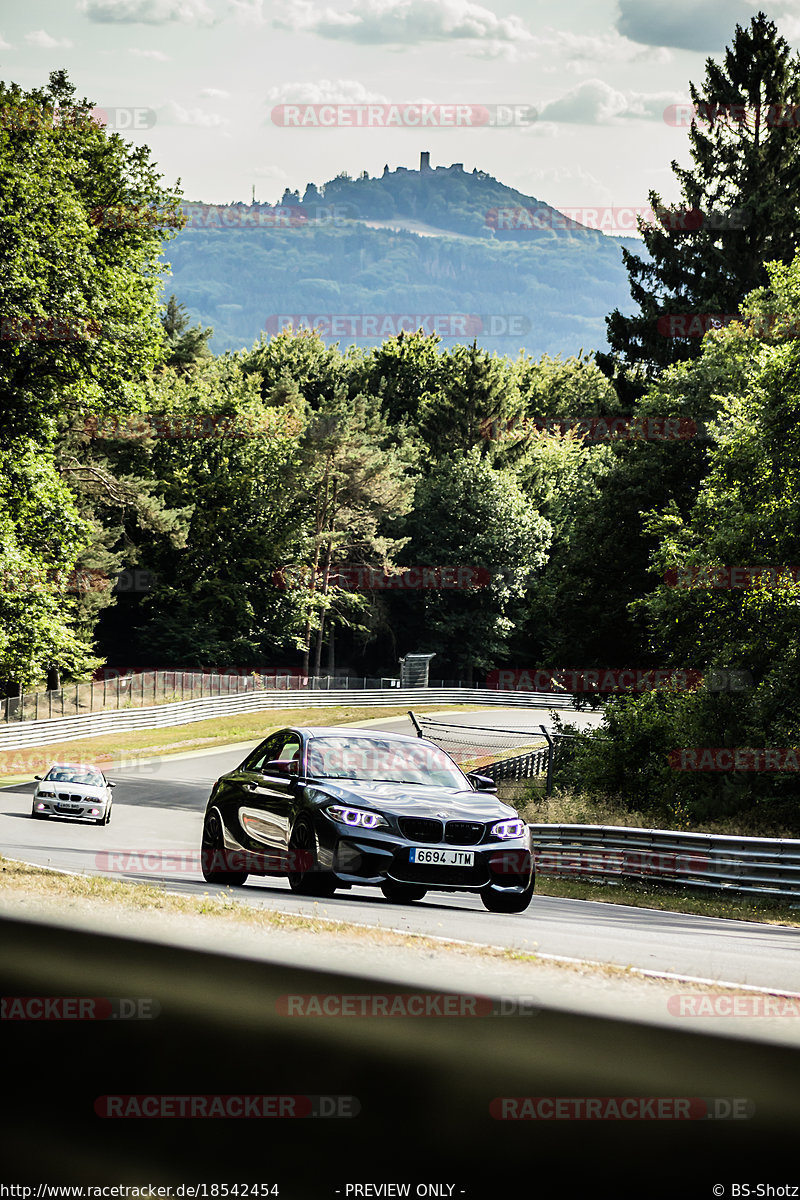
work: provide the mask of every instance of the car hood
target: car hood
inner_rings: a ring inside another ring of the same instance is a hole
[[[91,785],[72,783],[64,783],[50,780],[38,782],[37,794],[42,791],[56,793],[67,793],[85,798],[106,799],[106,789],[104,785]]]
[[[446,813],[446,819],[482,821],[497,820],[518,816],[514,809],[491,794],[474,792],[470,789],[458,790],[439,786],[409,785],[351,780],[343,781],[326,780],[313,785],[318,796],[354,806],[368,806],[399,816],[429,817],[436,818],[438,814]]]

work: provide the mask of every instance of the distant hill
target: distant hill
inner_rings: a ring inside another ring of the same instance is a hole
[[[400,328],[419,325],[442,336],[444,346],[475,339],[487,349],[514,356],[523,348],[534,356],[606,348],[604,317],[615,307],[633,312],[620,245],[643,250],[640,241],[610,237],[567,219],[553,207],[502,184],[481,171],[465,172],[459,163],[447,168],[430,168],[423,157],[420,171],[386,169],[381,178],[339,176],[323,185],[308,184],[303,194],[286,190],[280,205],[183,203],[189,224],[168,247],[173,276],[167,286],[202,324],[214,326],[213,351],[250,347],[263,332],[276,332],[290,316],[320,327],[327,342],[375,345]]]

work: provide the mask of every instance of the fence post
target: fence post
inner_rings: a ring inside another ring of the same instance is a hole
[[[35,715],[33,719],[38,720],[39,695],[38,690],[35,694]]]
[[[553,757],[554,751],[554,741],[544,725],[539,725],[548,743],[547,771],[546,786],[546,795],[548,798],[551,794],[552,788]]]

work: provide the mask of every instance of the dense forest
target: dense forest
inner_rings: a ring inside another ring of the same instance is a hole
[[[436,677],[479,681],[496,671],[632,669],[645,686],[619,684],[609,693],[600,734],[575,740],[559,781],[646,811],[678,827],[730,813],[800,831],[793,776],[775,764],[800,738],[797,605],[800,552],[800,268],[796,193],[790,220],[775,230],[767,214],[785,212],[787,179],[797,176],[800,136],[796,123],[721,121],[689,132],[694,168],[680,177],[687,206],[706,203],[725,165],[726,204],[751,204],[767,217],[738,230],[646,234],[644,256],[626,261],[638,312],[610,314],[607,352],[566,356],[493,353],[475,340],[450,345],[425,330],[389,336],[376,345],[331,345],[313,331],[275,332],[234,353],[212,354],[210,326],[191,322],[186,291],[165,280],[164,253],[175,258],[174,221],[98,222],[97,209],[175,213],[182,197],[163,182],[148,154],[89,121],[63,118],[0,128],[1,311],[0,516],[0,674],[7,690],[84,677],[101,666],[266,670],[281,665],[316,671],[390,675],[408,651],[436,654]],[[723,68],[710,62],[699,97],[736,96],[752,111],[799,100],[800,64],[765,16],[737,31]],[[2,84],[3,106],[81,114],[90,110],[61,72],[36,92]],[[663,314],[716,311],[738,316],[699,338],[672,339],[670,362],[661,361]],[[777,753],[767,770],[704,770],[702,750],[737,747]],[[363,229],[333,230],[341,264],[366,262],[357,250]],[[556,262],[571,252],[591,265],[594,241],[546,239]],[[488,254],[516,256],[537,246],[486,244]],[[397,263],[414,258],[414,239],[396,235]],[[122,572],[148,585],[114,590]]]

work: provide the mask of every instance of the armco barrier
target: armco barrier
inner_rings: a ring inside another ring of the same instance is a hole
[[[237,713],[276,709],[338,706],[381,707],[414,705],[494,705],[544,709],[571,708],[571,698],[559,693],[501,692],[489,689],[429,688],[360,690],[355,689],[319,690],[306,689],[286,690],[265,690],[244,694],[194,700],[133,709],[104,711],[80,716],[14,723],[0,728],[0,751],[41,746],[109,733],[176,726]]]
[[[536,850],[537,872],[544,876],[586,879],[618,883],[626,879],[665,884],[677,884],[800,900],[800,840],[760,838],[610,826],[531,824]]]
[[[2,1068],[14,1091],[3,1121],[3,1175],[8,1184],[46,1185],[137,1185],[139,1197],[170,1185],[173,1197],[277,1197],[282,1200],[400,1196],[472,1200],[505,1194],[516,1179],[560,1180],[565,1195],[665,1198],[711,1197],[720,1179],[790,1184],[797,1179],[797,1130],[800,1125],[800,1050],[797,1046],[551,1009],[504,1017],[462,1017],[314,1019],[281,1015],[282,996],[385,994],[386,979],[315,968],[311,941],[305,968],[268,960],[268,939],[254,933],[251,956],[209,951],[202,931],[203,949],[168,943],[169,929],[149,941],[78,928],[74,921],[22,920],[0,915],[0,994],[7,997],[150,997],[159,1003],[157,1020],[17,1021],[6,1033]],[[94,1105],[109,1096],[343,1095],[357,1097],[361,1109],[356,1118],[307,1120],[101,1119]],[[746,1119],[651,1119],[625,1120],[511,1120],[497,1119],[502,1097],[701,1097],[746,1103]],[[429,991],[398,982],[392,991]]]

